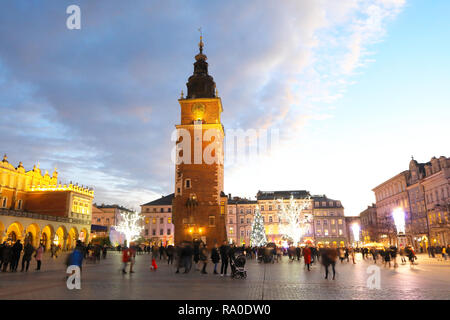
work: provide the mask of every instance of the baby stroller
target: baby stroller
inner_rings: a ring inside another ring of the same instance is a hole
[[[247,273],[245,269],[246,258],[244,254],[241,253],[237,255],[237,256],[230,260],[231,270],[232,268],[232,275],[231,273],[232,278],[237,279],[244,279],[247,277]]]

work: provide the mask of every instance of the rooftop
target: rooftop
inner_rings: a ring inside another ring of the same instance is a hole
[[[158,205],[172,205],[172,201],[174,197],[174,193],[173,193],[166,196],[163,196],[160,198],[144,204],[140,206]]]

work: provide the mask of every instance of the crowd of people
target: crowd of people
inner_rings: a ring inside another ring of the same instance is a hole
[[[36,261],[36,266],[35,271],[39,271],[41,270],[45,247],[42,241],[36,249],[28,240],[23,245],[20,239],[13,244],[7,241],[3,242],[0,246],[0,272],[17,272],[20,264],[21,266],[20,272],[28,272],[33,257]],[[82,252],[83,259],[96,263],[100,261],[101,257],[105,260],[107,253],[107,245],[102,246],[98,244],[90,244],[86,245],[78,240],[74,249]],[[57,259],[61,251],[61,247],[55,244],[51,244],[49,249],[50,253],[50,258]]]

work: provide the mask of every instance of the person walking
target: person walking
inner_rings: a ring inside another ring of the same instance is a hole
[[[200,243],[197,241],[195,241],[194,244],[193,255],[195,267],[195,270],[198,271],[200,270],[198,266],[198,264],[200,260]]]
[[[396,246],[391,246],[390,249],[391,260],[392,260],[394,264],[394,268],[397,268],[398,266],[397,260],[397,256],[398,250]]]
[[[230,248],[229,247],[226,241],[223,241],[223,243],[221,247],[219,248],[221,264],[221,276],[225,276],[227,274],[228,262],[229,262],[228,257],[228,252]],[[258,252],[258,256],[259,258],[259,254]]]
[[[184,274],[185,273],[187,273],[191,270],[192,266],[192,263],[193,249],[190,243],[186,243],[186,244],[183,251],[182,252],[183,259],[183,263],[185,270]]]
[[[133,273],[134,273],[133,268],[133,267],[135,263],[136,255],[137,249],[136,251],[136,246],[133,244],[131,244],[129,250],[130,260],[129,258],[130,264],[130,274]]]
[[[5,241],[3,245],[2,252],[2,272],[7,272],[7,268],[11,261],[11,253],[12,249],[10,245]]]
[[[336,275],[335,268],[336,262],[338,255],[337,249],[328,247],[323,250],[323,253],[321,259],[322,263],[325,268],[325,279],[328,279],[329,269],[328,269],[330,265],[332,266],[333,278],[331,279],[335,280],[335,273]]]
[[[217,270],[217,266],[220,260],[220,255],[217,243],[216,243],[211,251],[211,258],[212,262],[214,265],[214,274],[218,274]]]
[[[41,243],[36,251],[35,256],[35,258],[37,262],[37,266],[36,271],[39,271],[41,268],[42,259],[44,251],[44,248],[42,243]]]
[[[175,252],[173,245],[169,245],[166,249],[166,252],[168,260],[168,264],[173,264],[174,254],[174,250]]]
[[[25,245],[24,250],[23,248],[24,252],[22,259],[22,263],[21,272],[25,271],[24,270],[24,268],[26,272],[28,271],[32,255],[35,250],[35,248],[30,244],[32,243],[28,242]],[[26,264],[26,269],[25,267]]]
[[[122,249],[122,261],[123,265],[122,272],[124,274],[128,273],[126,271],[127,266],[130,261],[130,251],[125,245]]]
[[[105,259],[106,259],[107,253],[107,248],[106,244],[104,244],[102,250],[102,258]]]
[[[351,257],[353,264],[356,264],[355,259],[355,248],[351,247],[349,247],[348,250],[348,255]]]
[[[340,260],[342,264],[345,258],[345,248],[341,247],[338,249],[339,257]]]
[[[181,246],[176,246],[175,249],[176,263],[177,269],[175,273],[179,273],[179,270],[182,266],[183,268],[183,260],[182,253],[184,245],[184,243],[182,243]]]
[[[208,253],[207,251],[207,247],[205,243],[202,243],[201,246],[199,256],[201,262],[202,260],[203,266],[203,267],[201,271],[202,274],[207,274],[206,270]]]
[[[77,239],[76,244],[76,245],[74,249],[70,255],[68,256],[66,264],[68,266],[74,265],[79,267],[80,269],[80,274],[82,270],[82,264],[84,257],[84,248],[81,241]]]
[[[12,248],[12,252],[11,271],[13,272],[17,272],[17,270],[19,263],[20,257],[23,247],[20,240],[17,240],[15,244],[14,244]]]
[[[384,263],[385,261],[384,266],[386,267],[388,263],[389,265],[389,269],[391,266],[391,253],[389,248],[387,248],[384,252]]]
[[[310,271],[311,257],[311,248],[310,250],[309,246],[306,246],[303,251],[303,254],[305,266],[306,266],[308,271]]]

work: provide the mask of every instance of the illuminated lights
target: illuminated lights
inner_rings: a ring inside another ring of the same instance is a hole
[[[137,212],[120,212],[121,220],[117,226],[113,226],[114,229],[120,233],[124,234],[125,238],[126,238],[127,246],[130,246],[130,243],[138,237],[141,233],[144,227],[140,226],[140,221],[145,218]]]
[[[352,228],[353,236],[355,241],[358,242],[360,241],[360,228],[359,224],[355,223],[350,227]]]
[[[398,234],[405,234],[405,213],[402,208],[396,208],[392,213],[394,221],[397,231]]]
[[[298,244],[300,242],[303,235],[307,229],[307,224],[308,220],[305,216],[304,218],[302,213],[309,205],[309,201],[305,201],[301,204],[298,204],[291,195],[289,203],[286,207],[282,199],[277,199],[280,204],[280,209],[278,213],[280,223],[279,224],[279,233],[290,239],[294,244]]]

